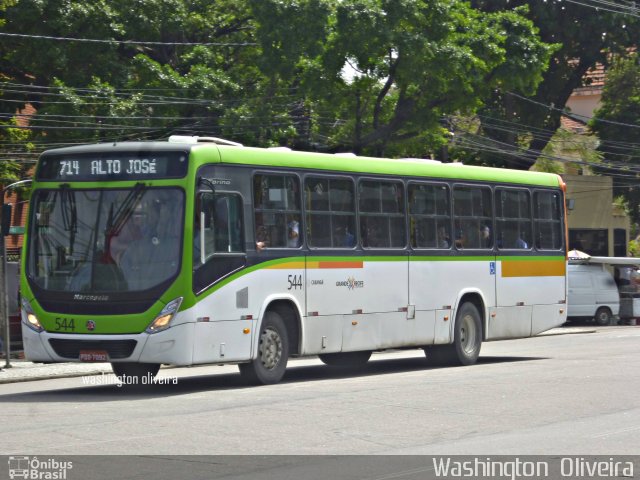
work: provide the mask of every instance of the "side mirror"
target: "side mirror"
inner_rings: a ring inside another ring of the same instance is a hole
[[[11,225],[12,207],[10,204],[3,204],[1,212],[1,235],[5,236],[9,235]]]

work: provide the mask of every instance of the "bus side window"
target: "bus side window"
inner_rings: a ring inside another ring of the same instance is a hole
[[[303,243],[303,232],[301,226],[301,210],[299,180],[297,176],[285,174],[257,174],[254,178],[255,237],[257,249],[268,248],[300,248]]]
[[[411,244],[412,248],[449,249],[451,246],[451,223],[449,193],[448,185],[419,183],[410,183],[408,192],[411,235]]]
[[[496,209],[497,244],[499,249],[530,249],[532,241],[532,228],[530,195],[528,190],[523,189],[501,188],[497,188],[495,197]]]
[[[546,250],[558,250],[562,248],[564,243],[563,238],[564,238],[562,222],[562,197],[558,192],[546,191],[536,191],[533,196],[534,202],[534,215],[535,245],[537,249]]]
[[[306,210],[306,230],[308,244],[312,248],[352,248],[356,246],[355,197],[354,183],[350,179],[307,176],[304,183],[304,198]]]
[[[492,229],[493,221],[493,212],[491,188],[482,186],[455,185],[453,192],[455,243],[458,249],[492,249],[494,242]]]
[[[404,188],[402,183],[394,181],[360,180],[358,188],[358,201],[360,216],[360,235],[363,248],[404,248],[406,244],[406,238],[404,198]]]
[[[226,194],[200,193],[198,203],[200,207],[196,213],[194,229],[194,251],[193,258],[195,264],[202,263],[203,257],[205,263],[213,254],[228,253],[242,253],[244,244],[242,228],[242,202],[240,196],[236,194]]]

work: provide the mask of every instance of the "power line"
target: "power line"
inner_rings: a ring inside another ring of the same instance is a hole
[[[104,39],[94,39],[50,36],[40,35],[20,34],[14,33],[0,32],[0,36],[16,38],[24,38],[42,40],[67,41],[76,42],[106,44],[142,45],[165,46],[213,46],[232,47],[255,46],[258,44],[254,42],[166,42],[150,41],[128,40]]]
[[[639,11],[637,8],[622,5],[617,3],[604,1],[592,0],[595,4],[586,3],[580,2],[576,0],[564,0],[570,3],[598,10],[608,11],[607,12],[631,16],[636,18],[640,18]]]
[[[577,119],[583,123],[587,123],[591,120],[601,123],[604,123],[632,128],[640,128],[640,125],[618,122],[602,119],[595,117],[591,117],[573,113],[563,108],[558,108],[552,105],[542,103],[520,95],[513,92],[504,92],[507,94],[528,102],[542,107],[546,109],[560,112],[570,118]]]

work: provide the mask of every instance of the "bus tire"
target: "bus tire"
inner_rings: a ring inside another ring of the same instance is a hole
[[[284,375],[288,361],[289,351],[289,344],[286,326],[280,314],[270,309],[265,315],[260,331],[260,336],[258,346],[258,357],[249,363],[239,364],[240,375],[251,384],[274,384],[280,381]]]
[[[454,342],[449,345],[438,345],[425,348],[425,353],[429,362],[439,365],[471,365],[476,363],[481,348],[482,336],[481,317],[476,307],[473,303],[467,302],[460,307],[457,313],[454,328]]]
[[[127,362],[114,362],[110,364],[114,373],[124,385],[141,385],[147,383],[156,376],[160,368],[160,364]],[[146,382],[143,378],[147,378]]]
[[[612,318],[612,313],[610,309],[606,307],[600,307],[596,312],[594,319],[596,324],[600,326],[606,326],[611,324]]]
[[[354,352],[343,352],[318,355],[319,359],[326,365],[347,368],[355,368],[366,364],[372,355],[372,351],[358,351]]]

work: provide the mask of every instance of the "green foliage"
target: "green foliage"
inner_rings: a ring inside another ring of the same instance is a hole
[[[605,162],[622,171],[623,178],[614,178],[614,192],[624,196],[628,203],[630,214],[633,222],[640,223],[640,194],[638,168],[640,164],[640,58],[637,53],[631,54],[616,58],[612,63],[612,67],[607,74],[607,81],[603,92],[600,109],[596,111],[594,118],[590,125],[593,131],[597,133],[601,141],[599,148],[603,153]]]
[[[75,2],[71,0],[3,0],[5,24],[2,31],[38,36],[113,39],[104,43],[4,38],[0,47],[4,77],[18,84],[44,87],[11,96],[34,105],[38,113],[32,120],[37,141],[65,143],[135,138],[162,138],[173,132],[226,136],[250,145],[289,145],[297,148],[422,157],[438,153],[451,137],[442,119],[451,114],[471,114],[486,103],[496,89],[530,93],[537,88],[554,48],[542,41],[526,7],[482,11],[460,0],[224,0],[152,0]],[[161,44],[127,42],[133,39]]]
[[[534,24],[542,40],[555,46],[549,68],[542,73],[542,80],[534,91],[523,89],[519,92],[506,86],[496,91],[491,99],[480,112],[484,116],[482,134],[509,147],[503,148],[510,153],[501,155],[493,152],[468,151],[464,158],[471,162],[517,168],[530,168],[560,126],[562,111],[574,89],[584,85],[587,72],[599,63],[606,65],[612,53],[626,52],[628,47],[637,46],[637,41],[640,36],[640,19],[603,10],[596,10],[584,5],[557,0],[534,2],[523,0],[475,0],[473,5],[485,12],[496,12],[527,7],[526,17]],[[509,56],[512,62],[523,56],[515,54]],[[527,145],[522,148],[523,140]]]
[[[309,120],[317,126],[317,135],[333,150],[349,150],[376,155],[394,153],[424,155],[437,150],[448,141],[448,133],[441,123],[443,116],[451,113],[475,111],[494,88],[501,85],[531,90],[537,83],[552,51],[536,37],[534,25],[523,17],[524,10],[486,14],[473,9],[464,2],[444,0],[430,1],[408,0],[348,0],[343,2],[256,0],[252,2],[258,26],[257,36],[267,60],[278,66],[265,70],[273,85],[283,81],[289,87],[296,86],[313,105]],[[292,38],[301,37],[300,26],[285,19],[303,18],[307,27],[303,49],[288,44]],[[511,59],[512,54],[520,55],[518,60]]]

